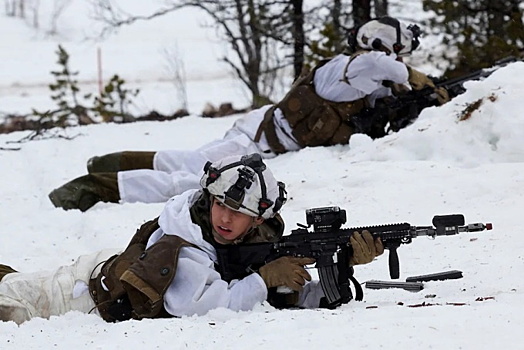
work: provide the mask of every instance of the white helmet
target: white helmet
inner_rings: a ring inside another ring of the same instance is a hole
[[[385,16],[380,18],[374,19],[366,23],[359,28],[356,34],[357,45],[364,49],[383,50],[385,49],[400,56],[409,54],[419,46],[418,36],[420,35],[420,28],[416,25],[410,25],[407,27],[396,19],[388,16]]]
[[[265,219],[273,217],[280,209],[286,200],[285,184],[277,181],[271,172],[263,162],[259,154],[255,153],[250,155],[227,157],[215,163],[207,162],[204,168],[204,174],[199,184],[218,200],[226,205],[233,210],[241,212],[250,216],[261,217]]]

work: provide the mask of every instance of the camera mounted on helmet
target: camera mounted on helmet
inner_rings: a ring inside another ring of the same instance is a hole
[[[252,216],[259,216],[265,218],[269,218],[275,215],[285,202],[286,198],[285,185],[281,182],[276,181],[271,173],[262,160],[261,156],[255,153],[250,155],[229,157],[215,163],[207,162],[204,168],[204,175],[201,180],[201,184],[203,188],[220,201],[232,209],[246,214]]]
[[[411,51],[412,51],[416,50],[419,46],[420,45],[419,36],[421,35],[421,31],[419,26],[415,24],[411,24],[407,26],[407,30],[411,31],[412,33]]]
[[[244,198],[245,194],[245,190],[250,188],[254,180],[255,172],[247,167],[237,168],[239,174],[238,178],[234,184],[225,192],[225,204],[237,210],[242,202]]]

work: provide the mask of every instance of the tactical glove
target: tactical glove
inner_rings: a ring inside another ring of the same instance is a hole
[[[366,264],[372,261],[376,257],[384,253],[384,247],[380,239],[381,238],[374,239],[370,232],[365,230],[360,233],[356,231],[353,234],[350,238],[350,243],[352,247],[353,251],[353,255],[349,258],[349,266],[352,266],[362,264]]]
[[[409,77],[408,76],[408,81],[414,90],[420,90],[426,87],[427,86],[434,88],[435,88],[435,86],[433,82],[428,76],[421,72],[416,70],[412,67],[408,67]]]
[[[450,99],[448,91],[443,87],[438,87],[440,88],[435,88],[434,91],[436,93],[438,102],[439,102],[439,105],[441,105],[449,101]]]
[[[445,88],[441,87],[437,88],[432,80],[423,73],[416,70],[411,67],[408,67],[409,76],[408,80],[410,84],[414,90],[421,90],[427,86],[433,88],[435,93],[437,96],[437,100],[440,106],[441,105],[449,101],[450,99],[448,92]]]
[[[277,259],[263,266],[259,269],[259,273],[268,288],[274,287],[285,286],[295,291],[300,291],[306,280],[310,281],[312,276],[305,270],[304,265],[311,264],[316,261],[311,258],[301,258],[286,256]]]
[[[391,85],[391,90],[394,96],[400,96],[404,95],[410,91],[411,91],[410,87],[406,84],[399,84],[395,83]]]

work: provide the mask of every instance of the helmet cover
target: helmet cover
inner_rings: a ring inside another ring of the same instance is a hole
[[[414,25],[407,26],[394,18],[385,16],[380,18],[374,19],[366,23],[359,28],[356,37],[357,45],[364,49],[380,50],[386,48],[389,52],[394,53],[400,56],[408,55],[419,46],[418,36],[420,35],[420,30],[418,26]]]
[[[218,200],[233,210],[241,212],[250,216],[261,217],[265,219],[273,217],[280,209],[286,200],[285,185],[275,179],[273,175],[263,162],[260,154],[254,154],[242,156],[232,156],[224,158],[214,163],[208,162],[204,169],[204,174],[200,182],[201,186]]]

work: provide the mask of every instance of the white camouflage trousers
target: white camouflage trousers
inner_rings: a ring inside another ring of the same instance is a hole
[[[54,271],[44,271],[29,273],[12,273],[5,276],[0,283],[0,321],[13,321],[18,324],[36,317],[47,318],[51,316],[64,314],[73,310],[87,313],[92,312],[98,314],[93,301],[90,296],[87,288],[88,282],[95,268],[94,276],[99,273],[101,263],[119,252],[114,249],[108,249],[89,255],[80,256],[75,263],[69,266],[63,266]]]

